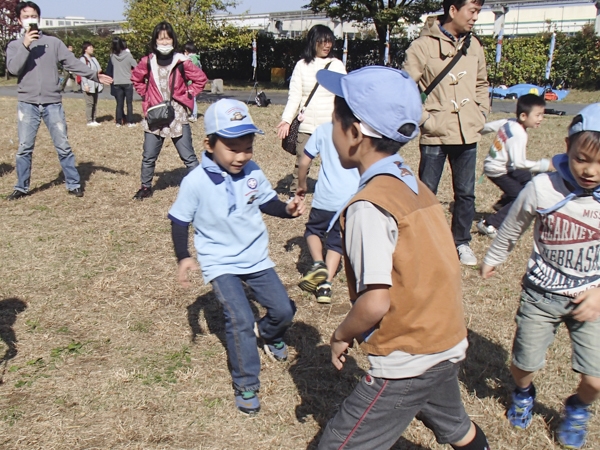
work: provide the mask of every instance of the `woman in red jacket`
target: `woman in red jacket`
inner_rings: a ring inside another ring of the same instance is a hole
[[[203,89],[207,81],[207,77],[201,69],[197,68],[189,58],[175,51],[177,47],[177,37],[171,25],[166,22],[161,22],[154,29],[150,45],[152,52],[143,58],[132,72],[131,79],[135,89],[143,99],[142,108],[145,117],[148,109],[171,98],[171,87],[174,83],[172,95],[175,117],[168,127],[150,128],[147,121],[143,120],[144,134],[143,154],[141,169],[141,187],[133,198],[140,201],[152,196],[152,179],[154,175],[156,161],[159,155],[166,137],[171,138],[181,159],[189,171],[199,165],[192,143],[192,135],[188,117],[197,96]]]

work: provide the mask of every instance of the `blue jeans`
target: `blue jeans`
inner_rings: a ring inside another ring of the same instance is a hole
[[[272,344],[281,342],[285,332],[292,322],[296,310],[295,305],[288,295],[286,290],[273,268],[254,273],[241,275],[227,274],[217,277],[211,281],[215,293],[223,308],[225,319],[226,342],[234,387],[241,391],[259,390],[260,385],[259,376],[261,364],[257,346],[257,341],[253,329],[255,320],[251,306],[245,294],[242,282],[250,287],[258,303],[267,309],[266,315],[257,322],[260,334],[266,343]]]
[[[44,104],[39,105],[22,102],[18,102],[18,128],[19,146],[16,156],[17,183],[13,189],[26,193],[29,191],[31,171],[32,157],[36,137],[42,118],[47,127],[58,155],[65,179],[67,189],[72,190],[80,187],[80,177],[75,165],[75,158],[67,138],[67,126],[62,103]]]
[[[452,218],[451,229],[456,247],[469,243],[471,239],[471,226],[475,216],[475,180],[477,145],[476,144],[434,146],[420,145],[421,157],[419,167],[419,176],[421,180],[433,193],[437,194],[438,185],[445,165],[446,158],[448,158],[451,169],[454,194],[454,210]]]

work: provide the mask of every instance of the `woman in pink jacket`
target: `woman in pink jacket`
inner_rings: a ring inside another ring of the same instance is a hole
[[[189,171],[199,165],[192,143],[192,134],[188,119],[197,95],[202,91],[207,81],[207,77],[201,69],[197,68],[189,58],[175,51],[177,47],[177,37],[171,25],[166,22],[161,22],[154,29],[150,45],[152,52],[143,58],[132,72],[131,79],[135,89],[143,99],[142,108],[145,117],[148,109],[171,98],[171,87],[173,82],[172,104],[175,112],[175,117],[168,127],[150,129],[146,120],[143,121],[144,133],[143,155],[141,169],[141,187],[133,198],[140,201],[152,196],[152,179],[154,175],[156,162],[166,137],[171,138],[181,159]]]

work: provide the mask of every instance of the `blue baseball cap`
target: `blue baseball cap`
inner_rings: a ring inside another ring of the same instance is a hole
[[[355,116],[363,123],[381,135],[398,142],[405,143],[416,137],[419,132],[419,125],[422,115],[422,103],[418,87],[406,72],[388,67],[380,66],[369,66],[354,71],[346,75],[327,70],[320,70],[317,74],[317,80],[325,88],[337,96],[344,98]],[[399,131],[404,124],[414,124],[414,131],[409,135],[405,135]]]
[[[206,135],[216,134],[221,137],[226,138],[235,138],[254,133],[265,134],[254,123],[245,104],[237,100],[231,99],[221,99],[215,103],[211,104],[204,114],[205,131]]]
[[[569,137],[580,132],[587,131],[591,131],[600,132],[600,103],[595,103],[587,106],[580,111],[579,114],[582,120],[576,123],[570,127],[568,133]]]

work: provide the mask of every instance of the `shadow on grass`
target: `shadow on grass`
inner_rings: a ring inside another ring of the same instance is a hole
[[[27,305],[24,301],[17,298],[9,298],[7,299],[0,300],[0,339],[6,344],[7,348],[6,352],[0,360],[0,364],[2,364],[2,371],[0,374],[0,384],[3,384],[3,378],[6,368],[7,361],[14,358],[18,354],[17,343],[18,341],[13,327],[17,320],[17,316],[27,308]]]
[[[114,122],[115,119],[114,116],[110,115],[102,115],[104,116],[97,117],[96,120],[99,123],[110,122]]]
[[[469,329],[468,335],[469,345],[466,359],[463,363],[459,376],[460,381],[466,386],[467,390],[481,399],[492,398],[497,400],[507,409],[511,402],[511,394],[514,384],[509,368],[509,353],[500,345]],[[555,432],[560,416],[559,412],[536,401],[533,413],[541,415],[551,432]]]
[[[293,180],[293,174],[288,174],[283,178],[278,181],[274,189],[278,194],[290,194],[290,187]],[[307,181],[307,194],[309,193],[314,194],[316,182],[318,181],[308,176]]]
[[[298,246],[301,250],[300,254],[296,263],[296,267],[298,271],[301,275],[308,271],[313,262],[307,245],[306,240],[303,236],[298,236],[288,240],[284,247],[287,253],[293,251],[294,247]]]
[[[158,191],[167,189],[171,187],[176,187],[180,186],[182,179],[188,174],[189,170],[185,167],[180,167],[169,171],[157,172],[156,173],[157,180],[153,188],[154,191]]]
[[[12,172],[13,172],[15,167],[12,165],[7,163],[3,163],[1,164],[0,165],[0,177],[2,177]]]
[[[95,165],[94,161],[80,163],[76,166],[80,176],[80,183],[83,190],[85,191],[85,187],[94,172],[100,171],[113,174],[128,175],[128,172],[121,170],[117,170],[102,166]],[[61,170],[56,179],[39,186],[31,190],[31,194],[43,191],[55,186],[62,185],[65,181],[63,172]]]

